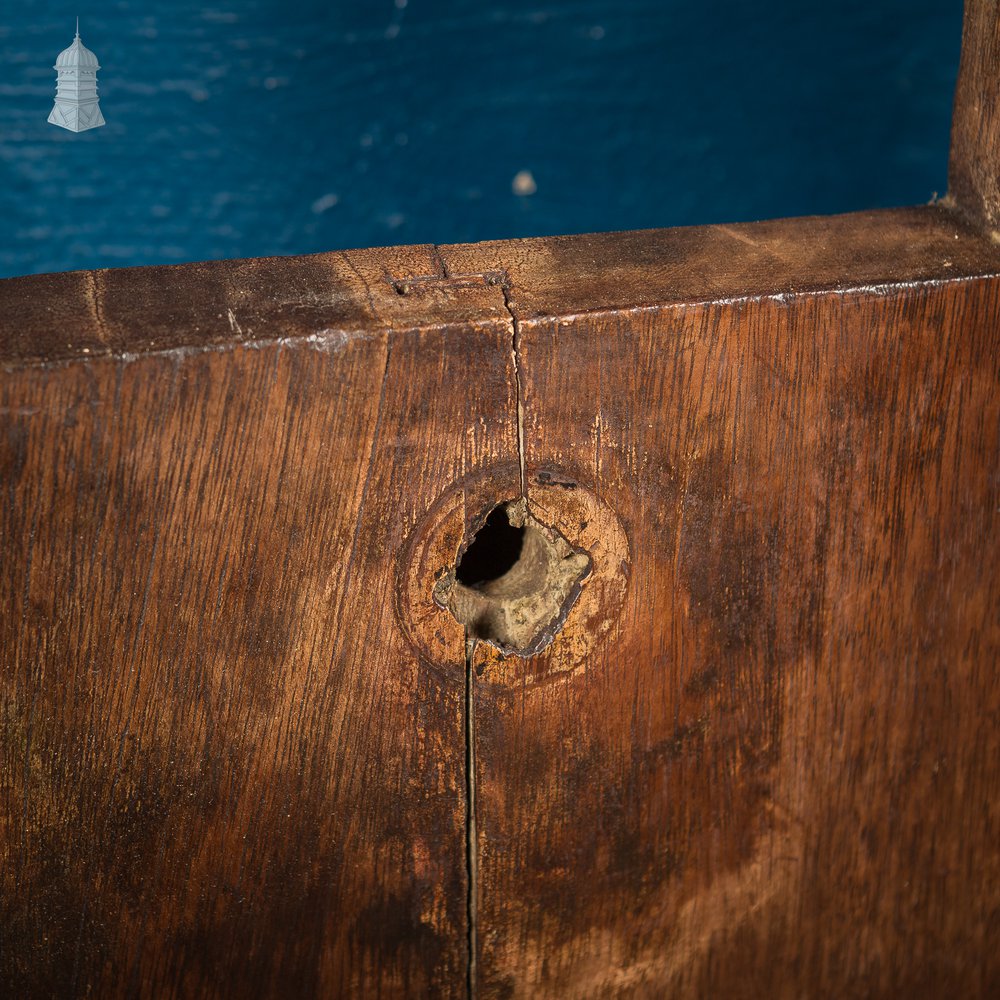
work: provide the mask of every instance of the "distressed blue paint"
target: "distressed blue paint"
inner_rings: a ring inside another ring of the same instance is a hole
[[[409,242],[438,242],[739,220],[922,202],[944,188],[950,105],[960,45],[960,0],[839,0],[750,4],[737,0],[559,0],[489,4],[479,0],[323,0],[217,2],[212,8],[182,0],[122,2],[80,4],[81,34],[101,58],[101,101],[108,127],[75,136],[45,123],[54,93],[53,59],[71,37],[77,8],[51,2],[5,4],[0,17],[0,274],[287,253]],[[532,171],[538,191],[519,198],[510,187],[520,170]]]

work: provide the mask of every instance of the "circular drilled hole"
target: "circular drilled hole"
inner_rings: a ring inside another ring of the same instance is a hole
[[[516,565],[521,556],[526,531],[526,527],[512,525],[505,506],[498,506],[491,511],[481,529],[476,534],[458,562],[455,574],[457,582],[469,587],[477,588],[500,579]]]
[[[435,601],[454,615],[471,637],[492,643],[503,651],[527,656],[547,645],[561,627],[592,565],[588,554],[573,548],[558,531],[539,522],[529,511],[526,501],[522,499],[495,506],[461,553],[456,565],[443,574],[435,588]]]

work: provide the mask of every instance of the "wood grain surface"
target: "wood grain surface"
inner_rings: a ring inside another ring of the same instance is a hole
[[[217,265],[219,298],[199,295],[203,272],[175,270],[176,325],[144,325],[161,277],[147,270],[17,280],[0,287],[5,340],[2,550],[4,978],[22,995],[464,995],[471,912],[481,996],[987,994],[998,978],[997,507],[1000,252],[942,208],[728,228],[568,239],[549,245],[491,245],[272,262],[269,284],[253,262]],[[400,550],[443,493],[466,491],[466,536],[489,505],[518,494],[517,397],[521,397],[527,493],[536,515],[574,537],[568,511],[586,509],[596,575],[550,648],[528,661],[478,648],[473,676],[478,880],[469,907],[462,633],[442,610],[430,623],[446,649],[444,668],[423,659],[392,607]],[[78,315],[64,358],[42,363],[31,347],[55,329],[18,321],[27,283],[64,281],[56,315]],[[591,274],[570,302],[557,270]]]
[[[379,328],[295,341],[21,368],[0,380],[2,506],[0,823],[3,863],[0,976],[8,996],[293,996],[462,994],[467,959],[463,671],[450,678],[425,672],[393,619],[394,553],[433,498],[469,468],[513,457],[516,444],[509,419],[509,323],[487,320],[394,334]],[[116,298],[102,298],[102,322],[116,329]],[[82,304],[70,295],[55,304],[66,311]]]
[[[1000,240],[1000,2],[996,0],[967,0],[965,5],[961,61],[953,111],[948,200]]]
[[[487,996],[989,996],[1000,987],[998,907],[1000,903],[1000,546],[998,536],[1000,285],[993,279],[931,288],[687,306],[520,324],[528,499],[538,479],[591,490],[620,517],[631,551],[628,597],[617,621],[571,681],[542,687],[492,682],[490,658],[480,655],[476,710],[481,995]],[[594,624],[571,613],[563,631],[530,671],[556,674]],[[532,506],[544,521],[545,499]]]
[[[957,107],[952,192],[943,204],[830,218],[39,276],[0,283],[0,984],[14,997],[760,997],[988,997],[1000,994],[1000,278],[987,169],[998,169],[989,112],[971,144],[973,107],[995,62],[996,4],[972,2]],[[522,658],[473,640],[433,595],[493,508],[525,495],[533,518],[590,558],[588,573],[542,651]]]

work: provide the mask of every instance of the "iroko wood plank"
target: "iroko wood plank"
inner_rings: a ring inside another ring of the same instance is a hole
[[[947,198],[935,206],[776,222],[38,276],[0,282],[0,983],[11,996],[947,997],[1000,995],[1000,247],[997,243],[998,14],[996,0],[968,3]],[[586,566],[534,656],[503,655],[434,599],[495,504],[526,499],[538,549]]]
[[[707,996],[990,996],[1000,988],[1000,538],[996,522],[1000,501],[1000,280],[990,278],[925,286],[659,308],[519,323],[527,495],[537,518],[552,523],[566,507],[558,496],[585,492],[615,513],[627,537],[627,597],[606,633],[575,607],[549,649],[519,667],[480,646],[476,679],[479,995],[500,997]],[[570,542],[587,548],[586,530],[562,518]]]
[[[961,59],[953,109],[948,201],[995,238],[1000,240],[1000,2],[996,0],[969,0],[965,3]]]
[[[730,227],[220,264],[204,289],[202,267],[52,276],[52,326],[29,278],[0,284],[3,443],[2,802],[4,977],[23,995],[463,994],[472,953],[478,995],[776,995],[988,993],[997,976],[997,554],[997,248],[946,208]],[[431,600],[432,585],[494,504],[518,496],[520,430],[531,510],[593,555],[592,573],[552,646],[529,660],[476,648],[468,719],[462,628]],[[467,855],[468,763],[475,779],[475,851]]]
[[[473,467],[517,460],[510,396],[510,327],[498,289],[470,295],[498,301],[504,317],[448,324],[447,294],[420,306],[430,326],[390,334],[388,321],[371,319],[361,331],[321,326],[298,340],[10,367],[0,380],[0,544],[4,570],[0,577],[0,979],[8,996],[346,996],[463,995],[467,948],[462,637],[452,637],[455,675],[424,669],[394,616],[395,555],[438,494]],[[108,273],[100,327],[134,337],[127,284],[149,272]],[[194,269],[170,276],[187,295],[180,308],[210,310],[217,302]],[[64,316],[93,302],[71,290],[51,304]],[[64,276],[68,289],[88,276]]]
[[[479,282],[456,289],[436,281],[416,283],[405,296],[398,289],[414,276],[441,276],[442,264],[433,246],[415,246],[366,251],[333,252],[299,257],[268,258],[36,275],[0,281],[0,364],[18,365],[192,348],[220,348],[301,338],[337,342],[350,335],[462,322],[510,321],[502,297]]]
[[[737,224],[501,241],[440,248],[440,255],[451,273],[492,272],[507,275],[510,301],[522,321],[551,316],[571,317],[601,310],[624,310],[668,304],[867,288],[874,292],[883,286],[945,281],[982,274],[985,267],[995,274],[1000,258],[977,227],[943,206],[922,206],[820,217],[809,217]]]

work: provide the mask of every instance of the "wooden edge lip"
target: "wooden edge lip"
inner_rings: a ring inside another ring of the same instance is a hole
[[[1000,276],[1000,247],[956,211],[940,204],[830,216],[793,218],[763,222],[498,241],[464,245],[433,245],[37,275],[0,280],[0,364],[6,369],[103,358],[131,360],[144,355],[294,343],[332,351],[352,340],[431,328],[476,327],[554,319],[588,313],[898,287]]]

